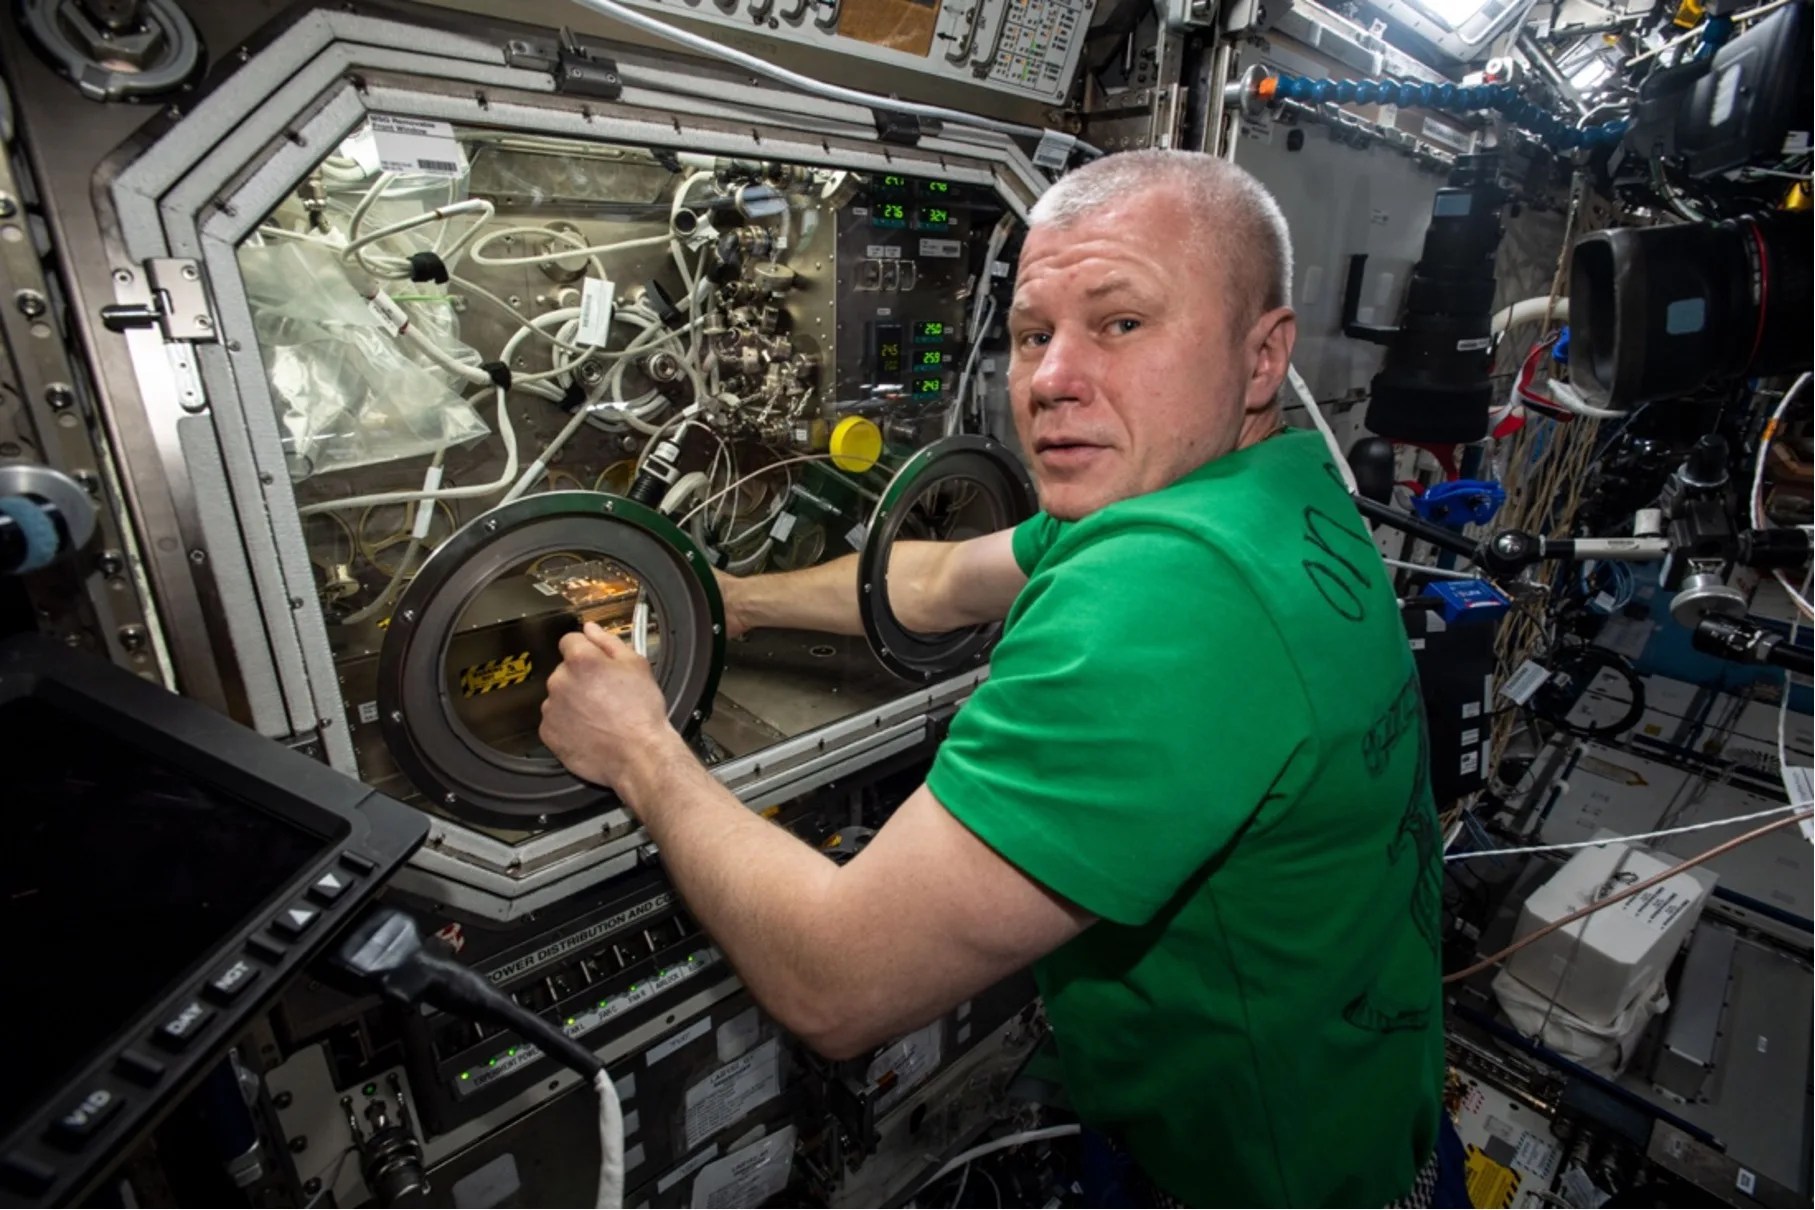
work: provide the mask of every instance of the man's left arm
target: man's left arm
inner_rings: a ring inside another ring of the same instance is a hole
[[[787,1028],[830,1057],[846,1057],[920,1025],[1078,935],[1094,918],[1025,875],[949,814],[925,785],[916,790],[855,858],[842,866],[750,811],[703,768],[666,721],[666,707],[644,661],[613,636],[592,625],[562,642],[563,663],[550,678],[542,740],[576,775],[614,787],[648,829],[684,899],[763,1006]]]

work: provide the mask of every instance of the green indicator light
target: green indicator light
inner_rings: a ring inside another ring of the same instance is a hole
[[[363,1090],[363,1095],[370,1097],[375,1095],[377,1091],[377,1085],[374,1083],[368,1083]]]
[[[463,1081],[470,1080],[470,1071],[460,1073],[459,1079]]]
[[[608,1002],[606,999],[601,999],[598,1003],[598,1008],[603,1008],[607,1006]]]
[[[518,1052],[518,1048],[512,1046],[507,1052],[507,1057],[514,1057]]]
[[[632,984],[629,990],[633,993],[638,990],[639,985],[635,984]]]
[[[488,1060],[488,1067],[495,1067],[497,1063],[497,1059],[495,1057]]]
[[[576,1019],[572,1017],[568,1017],[565,1021],[565,1026],[571,1027],[575,1025]]]

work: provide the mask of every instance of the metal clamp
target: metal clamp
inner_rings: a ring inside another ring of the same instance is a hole
[[[199,264],[195,260],[182,258],[153,258],[145,263],[152,290],[152,302],[148,304],[119,304],[102,307],[101,317],[105,327],[115,332],[157,326],[167,341],[210,342],[217,340],[217,323],[210,307]]]

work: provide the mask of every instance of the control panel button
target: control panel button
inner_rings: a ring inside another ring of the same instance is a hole
[[[89,1092],[53,1122],[49,1134],[52,1141],[62,1147],[73,1150],[87,1144],[124,1105],[124,1098],[106,1088],[98,1088]]]
[[[117,1057],[114,1067],[115,1072],[141,1086],[153,1087],[161,1080],[167,1069],[164,1063],[137,1050],[127,1049]]]
[[[330,870],[319,877],[310,887],[307,893],[308,897],[323,905],[333,905],[352,885],[352,877],[347,873]]]
[[[274,964],[282,961],[288,953],[287,946],[267,936],[260,934],[250,938],[247,943],[247,949],[257,957]]]
[[[174,1052],[179,1052],[187,1048],[215,1014],[198,1000],[190,1002],[177,1014],[158,1029],[154,1035],[154,1040],[164,1049]]]
[[[22,1153],[13,1153],[0,1160],[0,1184],[25,1195],[38,1195],[49,1189],[55,1180],[56,1173],[52,1168]]]
[[[377,867],[375,862],[363,855],[350,851],[345,851],[340,854],[339,861],[342,866],[357,875],[366,876],[372,874]]]
[[[259,969],[248,960],[238,959],[214,975],[207,984],[204,994],[218,1003],[229,1003],[236,999],[256,980],[260,973]]]
[[[299,938],[315,923],[320,914],[319,910],[298,904],[287,908],[271,921],[270,927],[277,935],[290,939]]]

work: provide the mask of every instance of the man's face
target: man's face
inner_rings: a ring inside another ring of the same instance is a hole
[[[1233,322],[1251,307],[1250,299],[1232,297],[1233,286],[1217,262],[1191,252],[1192,214],[1179,191],[1163,186],[1121,198],[1062,226],[1035,226],[1025,241],[1009,324],[1012,347],[1009,388],[1018,434],[1028,452],[1043,509],[1059,519],[1074,520],[1116,501],[1156,490],[1243,443],[1244,428],[1263,410],[1270,416],[1270,393],[1250,402],[1260,345],[1249,331],[1232,332]]]

